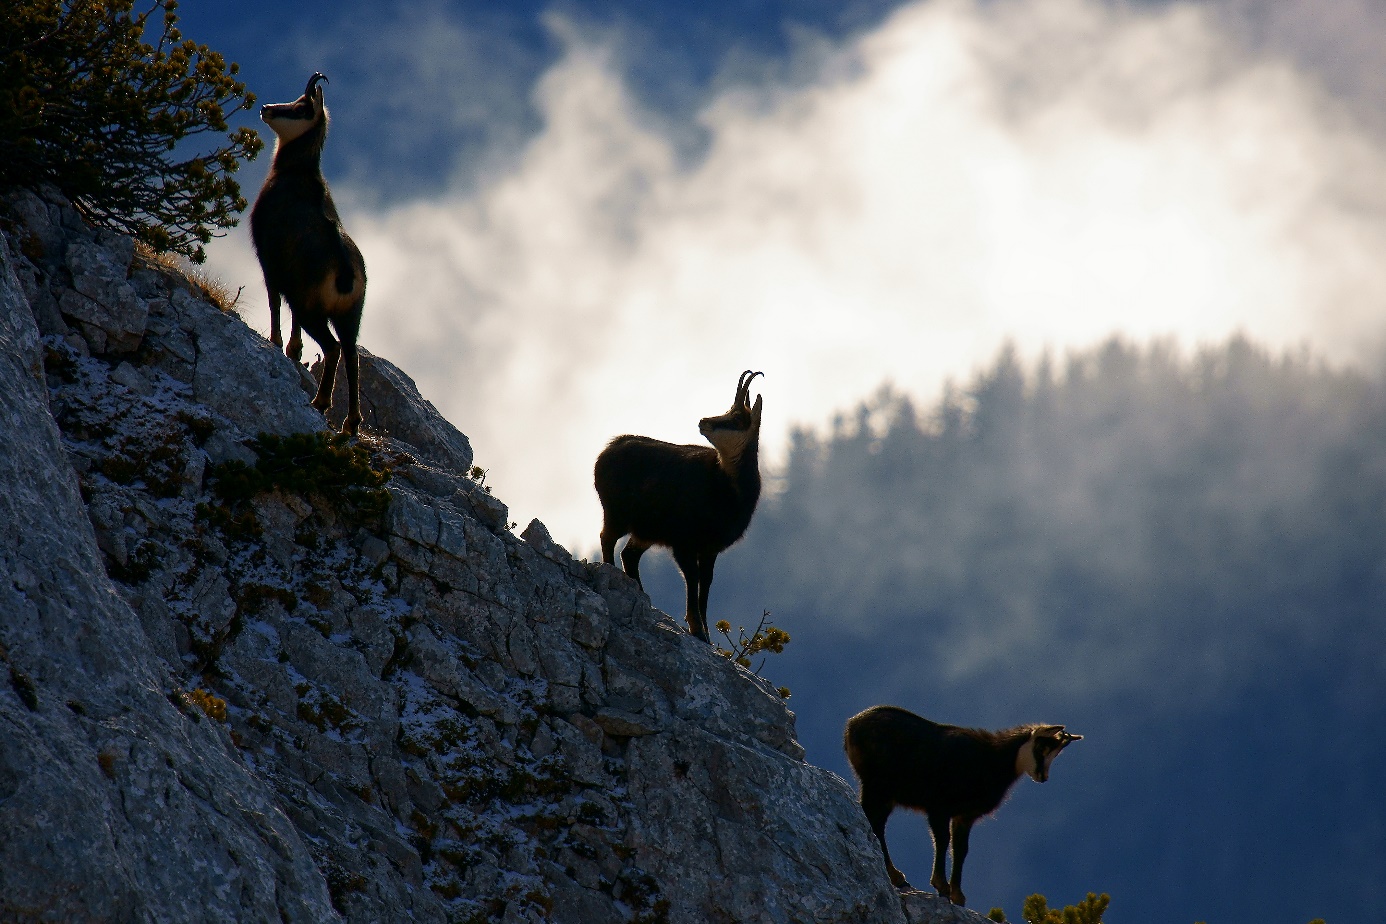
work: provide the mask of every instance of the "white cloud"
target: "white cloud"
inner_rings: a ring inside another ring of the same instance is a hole
[[[1024,355],[1089,344],[1118,330],[1136,339],[1170,334],[1192,344],[1243,330],[1272,345],[1310,344],[1336,361],[1360,360],[1381,347],[1386,286],[1386,154],[1289,65],[1244,57],[1205,8],[1181,4],[1143,13],[1091,0],[1031,3],[937,0],[904,9],[823,61],[821,77],[806,84],[753,86],[724,91],[703,112],[710,147],[696,166],[679,166],[671,141],[637,108],[600,41],[553,21],[568,50],[535,89],[544,125],[508,170],[471,192],[376,212],[349,207],[350,189],[335,190],[371,275],[362,343],[401,365],[474,444],[479,462],[522,524],[535,515],[580,552],[594,548],[601,515],[590,482],[591,463],[607,438],[622,431],[696,442],[696,419],[725,408],[741,369],[765,370],[767,447],[775,457],[791,422],[818,422],[869,393],[886,377],[929,401],[945,378],[965,378],[1011,338]],[[242,237],[212,254],[221,274],[239,281],[259,277]]]

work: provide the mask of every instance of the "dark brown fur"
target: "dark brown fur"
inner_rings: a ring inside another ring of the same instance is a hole
[[[603,507],[602,552],[605,563],[615,564],[615,545],[622,536],[631,536],[620,556],[626,573],[639,582],[638,560],[651,545],[668,546],[686,581],[686,620],[693,635],[710,643],[707,622],[708,599],[716,557],[744,534],[758,501],[761,485],[758,464],[758,441],[762,402],[760,395],[752,408],[748,399],[750,380],[761,373],[743,372],[731,409],[725,414],[700,420],[699,431],[712,442],[729,432],[745,438],[744,447],[735,458],[725,457],[712,447],[672,444],[641,436],[625,435],[614,438],[597,458],[594,470],[595,485]]]
[[[251,212],[252,237],[270,299],[272,343],[283,346],[280,324],[281,298],[288,302],[293,325],[286,353],[297,362],[302,356],[301,327],[323,348],[325,369],[312,405],[325,412],[329,408],[339,359],[344,358],[348,384],[349,408],[342,431],[355,434],[360,424],[357,341],[364,303],[366,278],[363,256],[343,228],[319,164],[329,122],[317,73],[313,75],[303,96],[291,103],[265,105],[261,110],[262,118],[289,124],[303,119],[313,123],[301,134],[278,145],[270,172]]]
[[[1060,750],[1083,736],[1066,734],[1061,726],[1025,725],[1000,732],[938,724],[895,706],[875,706],[849,719],[844,734],[844,747],[860,786],[860,802],[882,847],[888,874],[897,887],[909,888],[909,884],[890,860],[884,833],[885,823],[896,805],[925,813],[936,845],[931,885],[957,905],[966,904],[960,881],[973,823],[997,809],[1021,773],[1016,764],[1027,747],[1039,782],[1047,780],[1049,765]],[[944,874],[951,839],[953,864],[951,884]]]

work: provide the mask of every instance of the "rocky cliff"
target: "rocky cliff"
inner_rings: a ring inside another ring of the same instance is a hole
[[[0,920],[287,921],[843,922],[907,920],[849,785],[804,761],[785,702],[766,684],[699,644],[615,569],[574,559],[536,522],[514,535],[504,505],[467,476],[471,447],[388,361],[367,356],[362,384],[368,434],[352,444],[322,436],[323,418],[308,406],[312,379],[175,270],[136,256],[129,239],[91,229],[62,201],[22,192],[5,202],[0,264]],[[935,901],[911,899],[910,920],[933,919]]]

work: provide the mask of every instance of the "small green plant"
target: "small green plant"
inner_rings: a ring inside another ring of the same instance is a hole
[[[374,469],[370,453],[346,435],[325,431],[280,437],[264,432],[247,443],[258,455],[254,466],[233,459],[217,465],[209,473],[212,493],[223,503],[219,505],[199,505],[199,514],[220,528],[253,533],[253,514],[247,524],[244,504],[259,494],[276,491],[313,498],[338,512],[350,526],[364,526],[379,522],[388,506],[390,495],[384,486],[390,478],[390,468]]]
[[[157,544],[147,539],[142,539],[129,550],[124,565],[112,558],[107,558],[107,568],[108,576],[127,585],[137,585],[147,580],[159,562],[161,550]]]
[[[988,919],[999,924],[1005,924],[1006,920],[1004,910],[999,907],[993,907],[987,915]]]
[[[228,538],[248,541],[262,534],[262,529],[252,509],[232,509],[230,505],[199,503],[195,509],[199,517],[221,532]]]
[[[659,883],[652,876],[638,868],[626,868],[618,878],[623,887],[622,901],[630,906],[634,912],[629,924],[667,924],[669,917],[670,903],[668,899],[661,897]]]
[[[314,726],[321,732],[325,732],[330,728],[339,730],[359,727],[360,723],[355,719],[351,710],[338,699],[320,689],[301,683],[296,689],[300,698],[295,712],[298,718]]]
[[[476,465],[473,465],[466,474],[472,480],[487,493],[491,491],[490,487],[485,484],[485,480],[489,470]]]
[[[361,491],[368,492],[381,488],[389,479],[389,472],[372,469],[370,455],[363,447],[352,445],[350,436],[326,431],[313,433],[300,433],[282,437],[264,433],[247,442],[258,458],[254,467],[232,460],[217,466],[213,473],[215,493],[225,501],[247,500],[259,493],[278,489],[293,494],[327,493]]]
[[[39,704],[35,686],[31,678],[14,666],[10,664],[9,669],[11,685],[16,694],[30,711],[37,711]]]
[[[122,485],[141,483],[157,498],[172,498],[178,496],[187,484],[186,471],[190,428],[184,420],[194,419],[189,415],[181,415],[151,426],[142,426],[136,431],[108,439],[109,453],[102,458],[97,468],[109,481]]]
[[[1030,896],[1025,900],[1022,911],[1022,918],[1029,924],[1101,924],[1102,918],[1110,902],[1110,896],[1105,893],[1099,895],[1089,892],[1084,900],[1077,905],[1070,905],[1060,909],[1049,910],[1046,897],[1037,893]]]
[[[223,723],[227,722],[227,705],[225,700],[204,689],[192,689],[187,694],[188,699],[198,706],[207,716],[217,722]]]
[[[325,856],[319,858],[315,857],[328,887],[329,898],[333,906],[339,913],[346,914],[349,907],[347,901],[351,894],[365,891],[370,882],[362,874],[348,870]]]
[[[713,625],[730,647],[724,648],[714,642],[714,651],[759,676],[769,653],[779,654],[792,639],[787,632],[769,623],[771,613],[766,609],[754,631],[748,637],[744,626],[737,626],[738,636],[735,640],[730,636],[731,628],[729,621],[721,620]],[[788,698],[792,692],[786,687],[781,686],[776,689],[782,698]],[[752,660],[758,654],[763,656],[758,664],[752,667]]]

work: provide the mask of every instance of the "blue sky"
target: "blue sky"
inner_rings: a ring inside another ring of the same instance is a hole
[[[416,196],[431,186],[434,192],[476,169],[490,145],[503,145],[540,129],[539,115],[529,100],[533,85],[563,54],[563,41],[554,34],[547,18],[558,15],[596,35],[611,36],[620,46],[621,68],[648,108],[667,114],[672,122],[691,122],[714,84],[739,70],[782,64],[808,32],[838,39],[875,24],[897,4],[878,0],[786,4],[709,2],[704,4],[515,2],[506,4],[428,0],[421,3],[304,3],[289,10],[269,2],[190,4],[180,12],[185,30],[240,63],[246,80],[263,95],[278,81],[291,86],[299,70],[331,68],[365,100],[346,104],[359,117],[349,146],[328,153],[329,164],[340,169],[390,163],[390,176],[374,172],[364,182],[392,197]],[[410,114],[427,114],[427,124],[405,129]]]
[[[696,419],[723,408],[742,368],[765,370],[767,468],[779,465],[790,426],[821,423],[890,380],[930,404],[946,381],[964,382],[1010,341],[1026,361],[1088,347],[1117,332],[1139,341],[1168,336],[1187,350],[1242,330],[1277,349],[1308,346],[1331,362],[1378,365],[1383,350],[1386,246],[1385,11],[1369,3],[1232,0],[1204,4],[933,0],[923,3],[479,4],[435,2],[403,4],[191,4],[181,12],[186,33],[235,59],[262,103],[295,98],[311,70],[326,72],[333,125],[324,167],[371,276],[362,343],[399,364],[464,433],[521,526],[536,516],[579,554],[593,551],[600,513],[590,485],[590,463],[609,436],[632,431],[680,442],[697,441]],[[241,312],[261,330],[268,312],[243,228],[211,248],[211,270],[245,291]],[[241,174],[252,199],[270,152]]]

